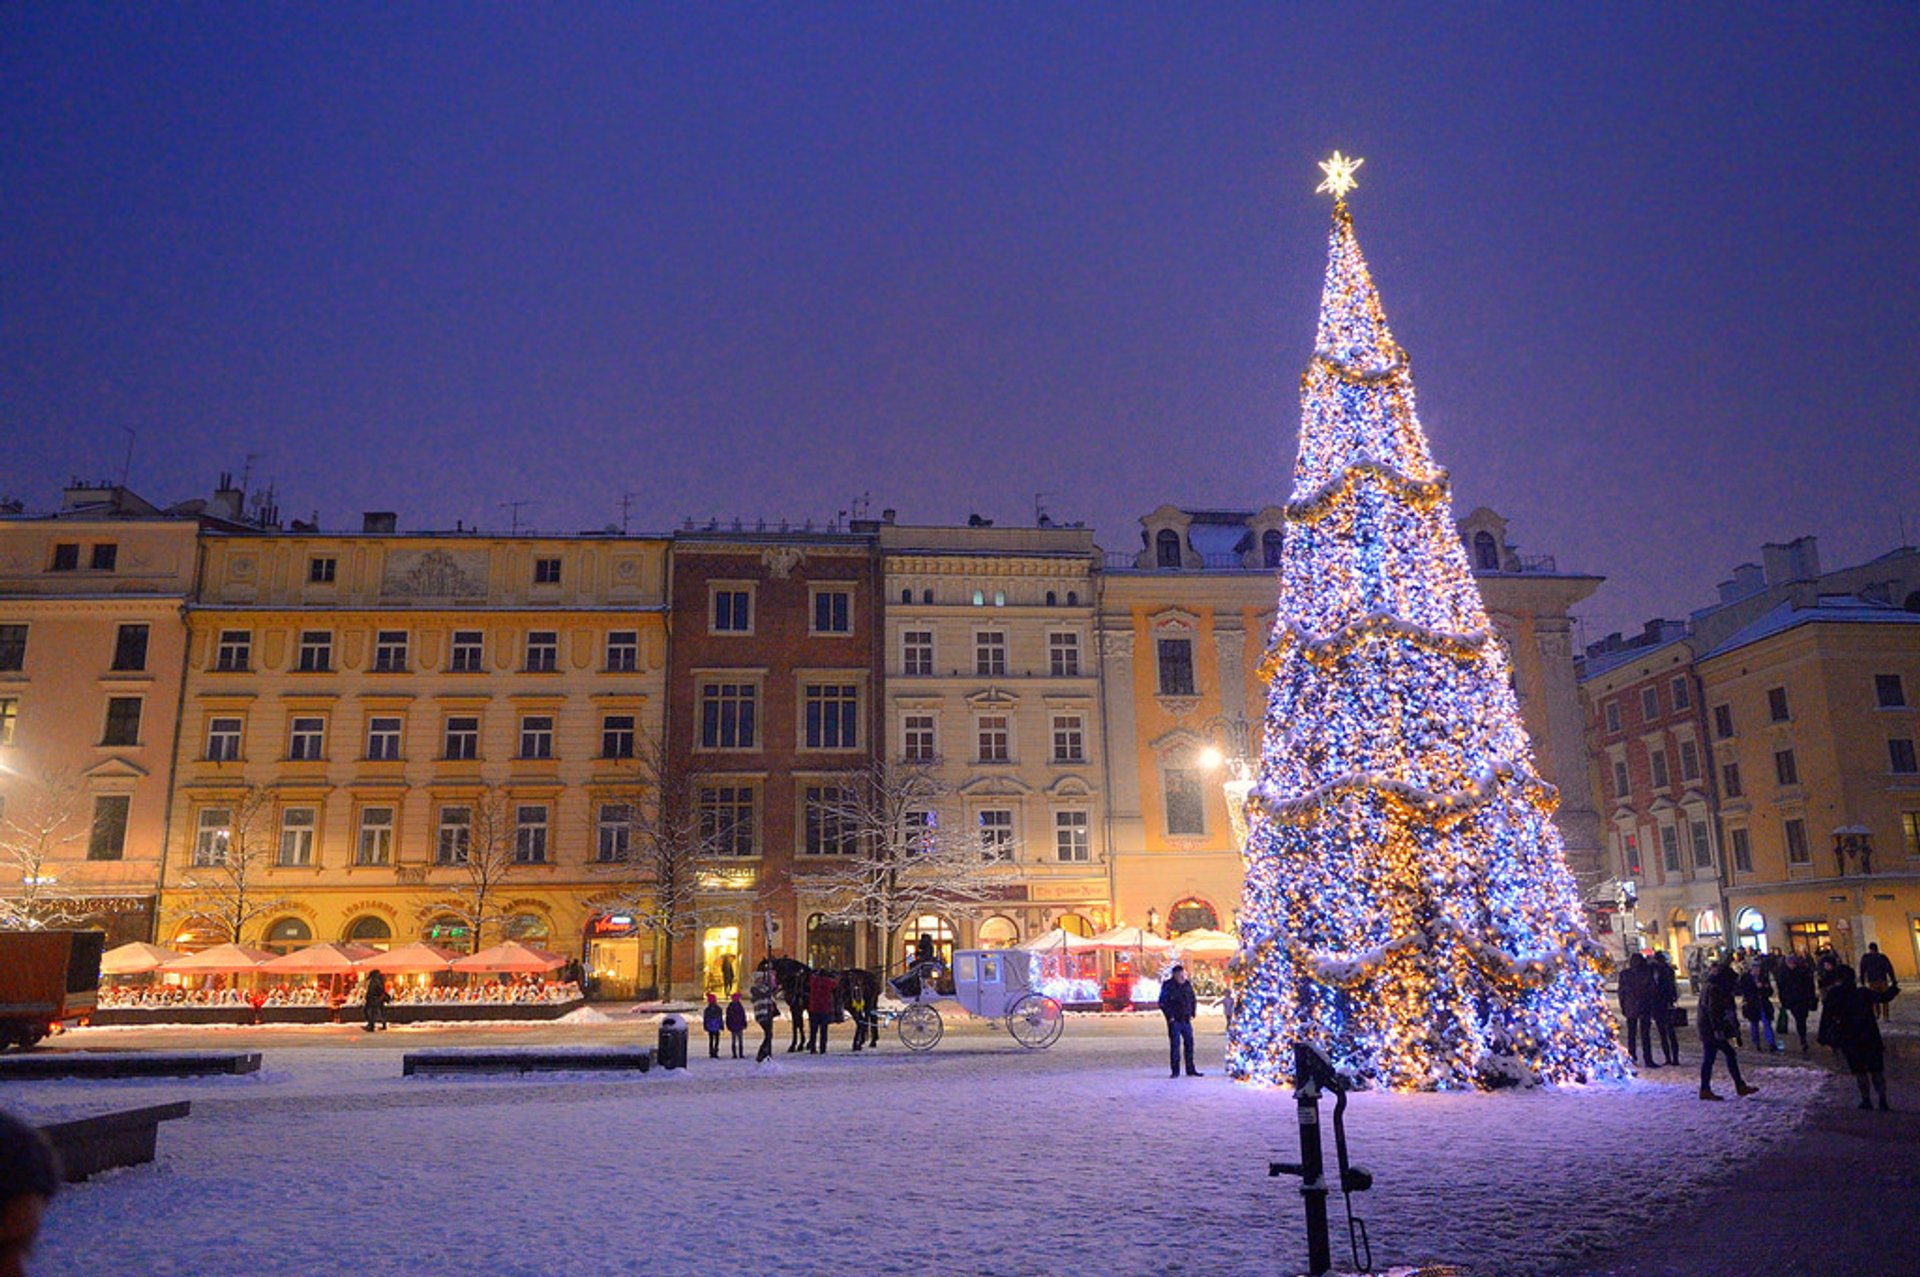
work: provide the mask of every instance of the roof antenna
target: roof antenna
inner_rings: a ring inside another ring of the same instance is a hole
[[[120,483],[120,488],[125,489],[129,478],[136,433],[134,428],[123,426],[122,428],[128,436],[128,443]]]
[[[621,503],[622,518],[620,526],[622,536],[628,535],[630,510],[633,499],[639,494],[632,492],[627,492],[622,494]]]
[[[532,503],[528,500],[522,500],[500,503],[500,508],[510,509],[511,529],[511,535],[518,536],[519,530],[520,511],[525,506]]]

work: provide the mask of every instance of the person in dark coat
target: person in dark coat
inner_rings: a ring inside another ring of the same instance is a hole
[[[1756,956],[1749,959],[1737,985],[1742,1015],[1747,1019],[1755,1051],[1778,1051],[1773,1024],[1772,984],[1767,977],[1764,958]]]
[[[709,992],[703,1014],[703,1026],[708,1034],[710,1042],[710,1058],[719,1059],[720,1035],[724,1025],[724,1013],[718,1003],[716,995]]]
[[[1619,973],[1618,1000],[1623,1020],[1626,1026],[1630,1056],[1635,1064],[1641,1064],[1643,1055],[1646,1067],[1655,1067],[1651,1042],[1651,1015],[1652,973],[1645,955],[1636,951],[1630,956],[1627,966]]]
[[[1650,964],[1649,1007],[1655,1026],[1658,1030],[1665,1064],[1675,1066],[1679,1064],[1679,1043],[1674,1021],[1679,997],[1676,972],[1667,951],[1659,950]]]
[[[1168,1028],[1171,1077],[1180,1077],[1183,1052],[1186,1075],[1190,1077],[1204,1076],[1194,1064],[1194,1039],[1192,1022],[1196,1009],[1196,997],[1183,965],[1175,965],[1161,987],[1158,1003]]]
[[[1777,988],[1783,1009],[1792,1018],[1802,1049],[1803,1057],[1810,1054],[1807,1031],[1808,1016],[1818,1004],[1813,967],[1803,955],[1794,953],[1786,956],[1777,978]]]
[[[724,1013],[724,1024],[730,1036],[731,1059],[744,1059],[743,1035],[748,1023],[747,1012],[739,993],[735,992],[731,996]]]
[[[724,994],[729,996],[733,995],[736,976],[733,955],[722,953],[720,967]]]
[[[1701,1076],[1700,1099],[1717,1101],[1723,1098],[1711,1090],[1711,1082],[1716,1055],[1724,1054],[1729,1072],[1735,1083],[1737,1094],[1743,1097],[1757,1092],[1759,1088],[1745,1083],[1740,1073],[1736,1052],[1741,1037],[1736,999],[1736,980],[1729,964],[1723,961],[1716,964],[1706,976],[1698,1007],[1699,1030],[1704,1048]]]
[[[364,1031],[371,1032],[389,1027],[387,1009],[389,998],[384,973],[377,969],[369,972],[364,988],[365,1010]]]
[[[809,1053],[827,1054],[829,1029],[837,1011],[837,982],[831,973],[816,971],[811,977],[808,988],[808,1016],[811,1032],[807,1049]]]
[[[763,1031],[763,1039],[756,1056],[756,1062],[764,1062],[772,1057],[774,1025],[779,1016],[778,997],[771,970],[763,968],[751,989],[754,1019]]]
[[[24,1274],[39,1233],[44,1212],[61,1189],[64,1179],[58,1154],[41,1130],[0,1109],[0,1274]]]
[[[1896,983],[1879,990],[1857,984],[1850,969],[1843,968],[1842,977],[1825,995],[1831,1018],[1823,1017],[1834,1047],[1840,1051],[1855,1078],[1860,1094],[1859,1109],[1871,1109],[1870,1089],[1877,1094],[1879,1109],[1889,1111],[1884,1068],[1884,1045],[1877,1022],[1879,1010],[1900,992]]]
[[[1867,953],[1860,958],[1858,973],[1859,982],[1871,991],[1882,992],[1894,985],[1895,981],[1893,967],[1889,958],[1879,950],[1877,942],[1869,942]],[[1874,1011],[1877,1017],[1883,1020],[1890,1019],[1890,999],[1874,1003]]]

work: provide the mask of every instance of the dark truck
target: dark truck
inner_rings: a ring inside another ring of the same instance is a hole
[[[26,1048],[34,1046],[59,1023],[89,1015],[96,1005],[100,966],[105,937],[100,931],[0,931],[0,1051],[14,1045]]]

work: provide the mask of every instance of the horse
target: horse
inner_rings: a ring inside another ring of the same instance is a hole
[[[807,1044],[807,1010],[809,998],[809,982],[815,970],[807,964],[789,956],[764,959],[760,965],[763,976],[770,973],[772,982],[789,1009],[790,1027],[790,1041],[788,1053],[804,1050]]]
[[[855,1031],[852,1050],[858,1052],[865,1048],[878,1049],[880,1021],[877,1003],[881,987],[880,977],[874,972],[853,967],[837,974],[836,995],[839,1004],[851,1012],[855,1025]]]

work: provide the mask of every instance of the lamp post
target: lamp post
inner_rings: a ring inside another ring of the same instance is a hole
[[[1217,714],[1202,724],[1201,729],[1211,741],[1200,753],[1200,763],[1209,770],[1223,770],[1222,786],[1237,850],[1244,849],[1249,829],[1246,808],[1254,777],[1252,763],[1249,755],[1250,725],[1244,714]]]

